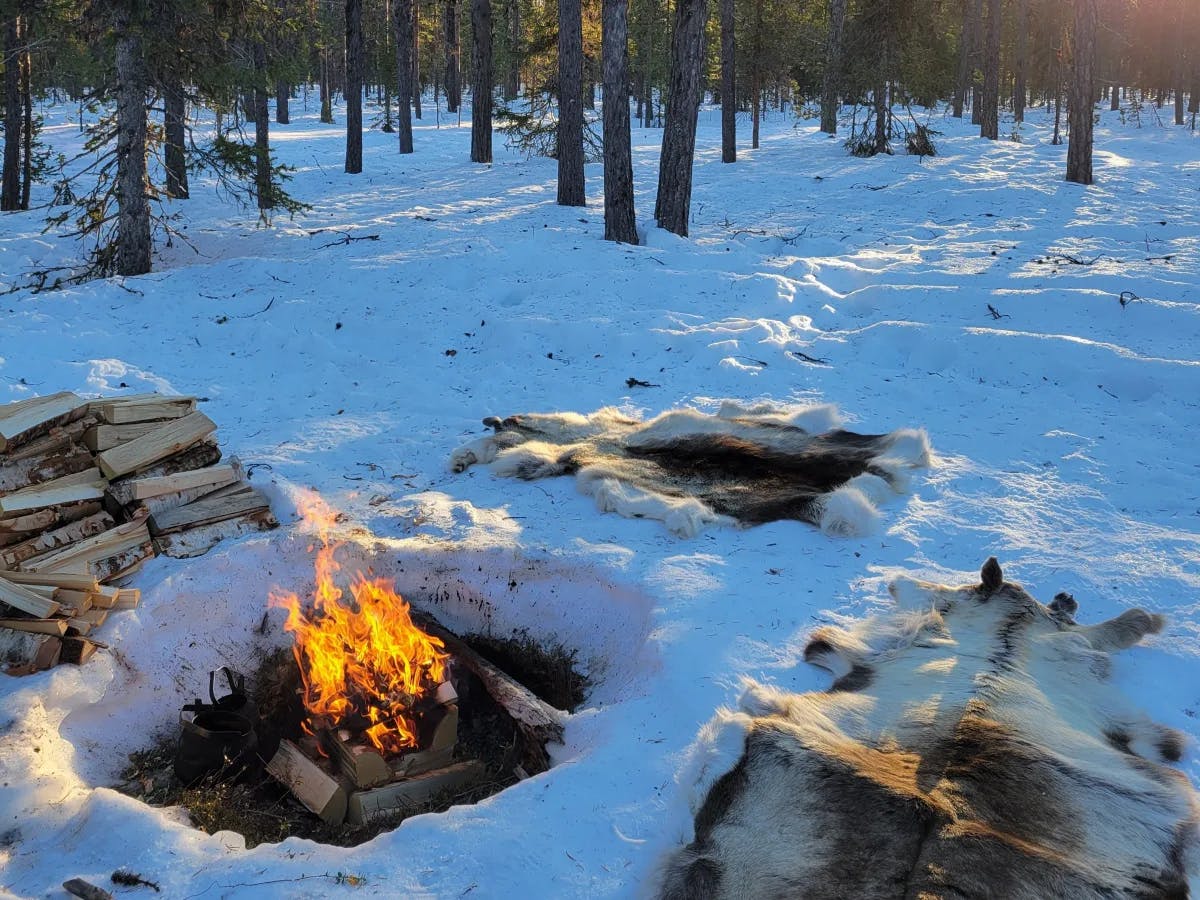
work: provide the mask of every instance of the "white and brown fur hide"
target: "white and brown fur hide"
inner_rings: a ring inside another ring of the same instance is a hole
[[[1108,682],[1111,654],[1162,628],[1162,617],[1135,608],[1097,626],[1076,625],[1074,599],[1060,594],[1048,608],[1004,578],[994,558],[982,568],[982,584],[953,588],[902,577],[890,587],[901,611],[887,618],[863,621],[850,628],[819,628],[806,648],[805,660],[830,671],[836,680],[826,693],[791,694],[749,682],[738,711],[724,710],[704,730],[684,777],[703,801],[695,815],[693,841],[670,857],[658,888],[662,900],[717,898],[921,898],[1184,898],[1197,881],[1197,800],[1187,777],[1165,764],[1181,758],[1182,735],[1147,719]]]
[[[493,473],[529,480],[574,473],[581,491],[594,497],[599,508],[629,517],[661,519],[676,534],[693,537],[708,523],[752,525],[780,519],[808,521],[830,534],[855,535],[868,532],[878,518],[877,504],[888,496],[906,490],[908,470],[930,464],[930,448],[924,431],[908,429],[881,435],[863,435],[839,429],[840,420],[833,406],[784,408],[765,403],[748,408],[727,400],[713,416],[689,409],[672,410],[643,422],[608,407],[586,416],[574,413],[517,415],[483,420],[495,433],[458,448],[451,457],[451,470],[460,473],[473,464],[491,464]]]

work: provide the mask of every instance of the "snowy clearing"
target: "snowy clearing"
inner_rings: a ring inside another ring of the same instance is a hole
[[[1161,723],[1200,735],[1200,214],[1200,142],[1183,128],[1133,125],[1106,111],[1097,132],[1096,186],[1063,182],[1064,146],[1050,146],[1046,110],[1032,110],[1022,143],[982,141],[959,121],[934,115],[941,156],[859,159],[791,115],[768,118],[761,149],[721,165],[718,110],[702,110],[690,240],[650,228],[660,131],[634,129],[634,168],[643,247],[604,243],[600,166],[588,166],[588,208],[556,207],[554,162],[499,152],[492,167],[468,163],[469,128],[419,126],[414,156],[398,157],[392,135],[366,133],[364,175],[341,174],[345,132],[308,111],[272,131],[279,158],[297,169],[289,190],[313,210],[268,229],[199,185],[171,210],[189,239],[161,252],[153,275],[0,298],[0,403],[67,389],[85,395],[150,390],[201,395],[227,450],[256,465],[286,527],[191,560],[154,559],[137,578],[142,607],[113,615],[97,635],[121,652],[0,685],[0,895],[49,896],[71,875],[99,883],[125,865],[162,884],[164,897],[625,897],[639,894],[666,850],[690,835],[689,799],[675,781],[699,729],[748,675],[789,690],[822,689],[828,681],[799,660],[806,636],[819,623],[887,606],[885,582],[900,570],[951,583],[971,582],[989,554],[1043,603],[1064,589],[1080,600],[1079,622],[1097,622],[1135,605],[1169,616],[1167,631],[1118,657],[1114,681]],[[585,708],[571,716],[554,768],[482,803],[419,818],[350,851],[295,839],[245,850],[236,835],[199,833],[180,811],[153,809],[110,789],[130,752],[175,726],[180,705],[200,692],[209,668],[251,660],[270,587],[301,589],[312,580],[306,536],[293,533],[295,495],[310,487],[347,513],[348,559],[360,557],[455,629],[525,630],[577,648],[596,681]],[[478,469],[451,475],[449,453],[483,433],[483,416],[617,406],[649,416],[680,404],[714,412],[721,398],[837,404],[855,431],[927,428],[937,460],[883,510],[883,526],[865,539],[834,539],[796,521],[677,539],[659,523],[600,514],[568,478],[525,484]],[[0,282],[71,257],[34,212],[0,218]],[[46,109],[46,138],[66,153],[81,141],[69,109]],[[1200,751],[1190,745],[1181,767],[1200,784]],[[364,877],[359,888],[334,882],[338,871]]]

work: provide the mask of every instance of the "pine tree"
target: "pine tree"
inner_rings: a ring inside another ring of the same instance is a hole
[[[345,56],[346,78],[345,82],[346,116],[346,140],[345,171],[350,174],[361,174],[363,149],[362,142],[362,103],[364,68],[364,44],[362,18],[362,0],[345,0]]]
[[[638,244],[634,206],[627,56],[628,35],[627,18],[628,0],[603,0],[602,18],[603,104],[605,239],[630,244]]]
[[[585,184],[583,138],[582,83],[583,66],[582,45],[582,12],[579,0],[558,0],[558,100],[559,112],[557,128],[558,205],[585,206]]]
[[[706,0],[678,0],[671,42],[671,59],[667,111],[661,153],[655,218],[659,226],[680,236],[687,237],[692,185],[692,173],[698,112],[702,94],[701,76],[704,59],[704,31],[707,18]]]
[[[1070,132],[1068,146],[1066,180],[1086,185],[1093,184],[1092,158],[1093,140],[1094,70],[1097,21],[1096,0],[1075,0],[1075,19],[1072,40],[1072,83],[1069,112]]]
[[[472,125],[471,158],[473,162],[492,163],[492,94],[493,80],[492,57],[492,20],[490,0],[472,0],[471,14],[472,26]]]
[[[721,68],[722,163],[731,163],[736,161],[736,101],[735,76],[736,72],[735,9],[734,0],[720,0]]]

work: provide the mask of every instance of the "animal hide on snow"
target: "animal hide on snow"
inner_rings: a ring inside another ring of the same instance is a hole
[[[787,408],[764,404],[748,408],[727,400],[713,416],[688,409],[672,410],[644,423],[608,407],[586,416],[574,413],[517,415],[483,420],[495,433],[458,448],[451,457],[451,470],[460,473],[472,465],[490,463],[495,474],[529,480],[574,473],[581,491],[594,497],[599,508],[629,517],[659,519],[681,536],[693,536],[709,523],[752,525],[785,518],[810,522],[829,534],[856,535],[869,532],[879,517],[876,505],[890,495],[906,491],[908,470],[930,464],[930,448],[924,431],[908,429],[881,435],[864,435],[838,429],[841,420],[832,405]]]
[[[789,694],[749,681],[737,711],[724,710],[704,729],[683,778],[703,801],[695,815],[693,842],[668,860],[660,887],[662,900],[801,898],[1183,898],[1197,882],[1198,807],[1195,793],[1184,774],[1161,763],[1180,759],[1183,736],[1148,719],[1107,683],[1111,654],[1162,628],[1163,618],[1135,608],[1097,626],[1076,625],[1074,598],[1061,593],[1048,608],[1004,578],[994,558],[983,566],[981,584],[954,588],[901,577],[889,589],[903,611],[843,628],[821,628],[810,639],[804,659],[831,672],[836,680],[826,693]]]

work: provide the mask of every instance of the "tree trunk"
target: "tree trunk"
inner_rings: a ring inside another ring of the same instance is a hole
[[[412,52],[411,56],[412,67],[411,97],[413,105],[413,114],[416,119],[422,119],[422,88],[419,52],[420,42],[419,38],[420,10],[419,2],[412,2],[411,6],[412,12]]]
[[[1110,107],[1111,111],[1118,111],[1120,108],[1120,88],[1115,82],[1112,86],[1110,100],[1111,100]]]
[[[471,14],[472,24],[472,127],[471,158],[473,162],[492,163],[492,84],[493,80],[492,35],[492,21],[490,0],[472,0]]]
[[[411,59],[413,43],[411,31],[413,22],[412,11],[414,0],[395,0],[394,8],[396,59],[398,78],[397,103],[397,129],[400,154],[413,154],[413,127],[411,105],[413,89],[413,68]]]
[[[692,173],[698,113],[702,91],[701,79],[704,60],[704,33],[707,16],[706,0],[678,0],[672,32],[668,100],[661,153],[655,218],[659,226],[680,236],[687,237],[692,185]]]
[[[975,58],[978,30],[979,0],[963,0],[963,18],[959,43],[958,73],[953,104],[953,115],[962,119],[969,92],[974,82]]]
[[[444,79],[448,112],[458,112],[461,100],[460,61],[460,49],[458,19],[458,0],[446,0],[443,19],[445,71]]]
[[[168,196],[175,199],[188,199],[189,189],[186,161],[186,99],[177,69],[168,73],[162,88],[164,96],[164,166],[166,173],[166,191]]]
[[[1001,6],[1000,0],[988,0],[988,14],[984,68],[983,88],[981,101],[980,136],[992,140],[999,140],[999,74],[1000,64]]]
[[[752,75],[752,138],[751,143],[752,149],[758,150],[759,145],[762,97],[761,59],[762,51],[763,4],[762,0],[755,0]]]
[[[627,65],[627,47],[628,39],[627,12],[628,0],[602,0],[602,52],[605,239],[630,244],[638,244],[635,216],[631,151],[631,130]]]
[[[320,56],[320,81],[319,85],[320,95],[320,122],[330,124],[334,122],[332,111],[331,84],[331,77],[328,50],[322,50]]]
[[[1066,180],[1086,185],[1093,184],[1092,158],[1093,140],[1094,71],[1097,15],[1096,0],[1075,0],[1075,19],[1073,41],[1073,71],[1069,115],[1070,130],[1068,147]]]
[[[1061,110],[1063,87],[1063,72],[1062,51],[1060,47],[1058,61],[1055,69],[1054,128],[1052,140],[1052,145],[1061,145],[1062,141],[1060,126],[1061,126]]]
[[[830,0],[830,14],[829,32],[827,37],[821,105],[821,120],[820,131],[835,136],[837,129],[837,120],[839,108],[843,37],[846,8],[846,0]]]
[[[345,57],[346,139],[345,172],[351,174],[362,173],[362,106],[363,92],[364,46],[362,23],[362,0],[345,0]]]
[[[30,209],[31,191],[33,176],[33,140],[34,124],[31,93],[32,71],[29,28],[30,18],[27,11],[31,5],[23,4],[22,26],[20,35],[22,48],[19,65],[20,69],[23,122],[23,136],[22,185],[21,189],[20,210]]]
[[[736,107],[735,84],[735,9],[734,0],[720,0],[721,60],[721,111],[722,133],[722,162],[731,163],[736,161]],[[606,77],[606,107],[607,105],[607,75]]]
[[[286,80],[278,80],[276,83],[276,115],[275,119],[277,124],[290,124],[289,100],[290,100],[291,85]]]
[[[253,47],[253,59],[256,82],[253,92],[254,120],[255,124],[255,190],[260,214],[275,207],[274,187],[272,177],[269,141],[269,115],[265,45],[259,40]]]
[[[568,206],[585,206],[584,159],[582,140],[583,121],[582,94],[583,57],[582,52],[582,14],[580,0],[558,0],[558,87],[557,158],[558,180],[557,204]]]
[[[1024,122],[1027,92],[1028,50],[1029,0],[1018,0],[1017,11],[1017,40],[1013,92],[1013,106],[1015,122]]]
[[[146,109],[146,89],[147,79],[140,32],[131,27],[129,10],[118,9],[114,24],[117,37],[115,51],[117,83],[117,176],[116,193],[118,208],[116,272],[124,276],[145,274],[151,270],[151,244],[150,211],[145,189],[147,124]]]
[[[889,120],[888,91],[886,78],[882,73],[886,71],[886,50],[881,65],[881,73],[873,92],[873,96],[875,111],[875,137],[874,152],[878,154],[890,152],[889,135]]]
[[[19,71],[18,65],[6,64],[5,71],[4,158],[3,163],[2,186],[0,190],[0,211],[14,211],[20,208],[21,132],[22,112]],[[20,41],[19,18],[14,15],[8,22],[5,29],[4,60],[16,60],[19,51]]]
[[[521,26],[519,0],[507,0],[507,38],[508,52],[503,95],[506,101],[512,101],[518,97],[520,89],[520,58]]]

